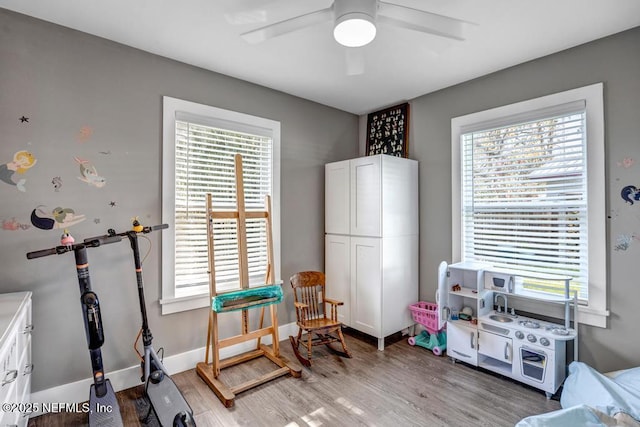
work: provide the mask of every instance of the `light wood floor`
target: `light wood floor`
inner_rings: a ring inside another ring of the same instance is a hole
[[[354,358],[345,359],[332,354],[324,347],[314,348],[314,363],[311,369],[303,368],[302,378],[282,377],[238,395],[233,408],[225,408],[193,369],[172,376],[192,408],[198,426],[312,426],[492,426],[512,426],[526,416],[560,409],[557,399],[547,400],[544,393],[516,382],[461,363],[453,363],[446,357],[437,357],[425,348],[409,346],[404,338],[398,338],[382,352],[377,351],[376,342],[349,330],[345,338]],[[234,385],[256,377],[273,369],[274,365],[264,357],[223,371],[220,378],[227,384]],[[125,427],[141,425],[135,405],[143,401],[143,385],[117,393]],[[87,414],[48,414],[29,420],[30,427],[87,425]],[[281,343],[282,354],[290,360],[295,360],[288,340]]]

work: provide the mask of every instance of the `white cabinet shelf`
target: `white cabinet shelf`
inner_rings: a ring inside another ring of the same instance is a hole
[[[508,362],[504,362],[491,357],[478,354],[478,365],[484,368],[500,374],[505,376],[512,377],[512,363]]]
[[[504,294],[518,298],[526,299],[549,303],[559,303],[563,304],[568,302],[571,303],[574,301],[574,297],[567,297],[550,295],[537,292],[522,290],[512,293],[501,291],[494,290],[493,292],[497,294]]]
[[[462,288],[458,291],[449,290],[450,295],[474,299],[482,298],[485,292],[483,291],[478,291],[474,289]]]
[[[0,366],[2,370],[0,376],[1,381],[0,394],[3,403],[28,403],[30,399],[32,365],[31,360],[31,332],[33,328],[31,320],[31,292],[17,292],[15,293],[0,294],[0,330],[2,334],[0,341]],[[11,425],[24,426],[28,425],[29,413],[23,413],[16,411],[0,412],[0,426]]]

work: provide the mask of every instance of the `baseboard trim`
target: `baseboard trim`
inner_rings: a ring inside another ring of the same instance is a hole
[[[87,400],[93,379],[91,377],[32,393],[30,397],[31,402],[38,403],[79,403]],[[197,363],[203,361],[206,348],[202,347],[187,352],[165,357],[163,363],[171,375],[195,368]],[[112,386],[116,392],[140,385],[141,372],[139,364],[120,370],[106,373],[106,377],[110,380]],[[255,340],[220,349],[220,359],[231,357],[255,349]],[[296,322],[277,327],[281,342],[288,340],[287,336],[297,334]],[[262,337],[262,342],[268,345],[272,344],[271,336]],[[42,415],[42,411],[32,412],[31,417]],[[34,405],[40,409],[43,405]]]

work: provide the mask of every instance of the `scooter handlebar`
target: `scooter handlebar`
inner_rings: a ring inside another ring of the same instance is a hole
[[[97,247],[108,244],[120,242],[130,232],[125,232],[116,234],[114,230],[109,230],[109,234],[84,239],[83,243],[65,246],[63,245],[52,248],[35,251],[27,253],[26,255],[28,259],[33,259],[51,255],[62,254],[72,250],[77,247],[81,246],[88,247]],[[142,233],[148,233],[152,231],[160,230],[168,228],[169,224],[161,224],[159,225],[149,226],[143,228]]]
[[[118,235],[102,235],[104,236],[99,236],[91,238],[84,239],[84,243],[89,246],[95,247],[108,244],[120,242],[123,237]]]
[[[148,228],[149,228],[149,232],[151,231],[155,231],[169,228],[169,225],[167,224],[159,224],[161,225],[157,225],[149,227],[145,227],[145,229]],[[145,232],[144,230],[142,231]]]
[[[84,239],[84,244],[88,244],[95,243],[91,246],[99,246],[103,244],[107,244],[114,243],[121,241],[125,237],[130,236],[131,233],[137,233],[132,230],[124,231],[126,232],[116,233],[114,229],[109,229],[107,234],[102,236],[98,236],[90,238]],[[145,226],[139,233],[147,234],[153,231],[169,228],[169,224],[162,224],[158,225],[150,226]]]
[[[33,259],[53,255],[59,255],[83,247],[87,248],[94,247],[98,247],[102,245],[118,242],[122,240],[122,236],[115,236],[105,235],[86,239],[81,243],[69,245],[62,245],[52,248],[35,251],[27,253],[26,255],[28,259]]]
[[[30,259],[38,258],[46,256],[58,254],[58,252],[57,248],[49,248],[51,249],[47,249],[30,252],[26,254],[27,258]]]

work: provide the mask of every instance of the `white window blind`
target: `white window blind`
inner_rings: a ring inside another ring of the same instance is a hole
[[[523,121],[503,120],[474,127],[472,131],[463,131],[461,138],[462,196],[461,251],[464,260],[488,262],[499,268],[572,276],[571,288],[578,291],[580,300],[588,300],[588,252],[586,128],[584,102],[580,108],[573,105],[547,110],[540,116]],[[563,294],[562,283],[540,281],[524,283],[525,290],[558,294]]]
[[[211,192],[214,210],[236,210],[234,155],[239,152],[243,157],[244,188],[246,209],[264,210],[265,195],[272,194],[272,154],[273,140],[268,130],[257,127],[201,119],[178,114],[175,124],[175,279],[176,296],[191,288],[208,284],[208,258],[206,220],[206,194]],[[238,268],[238,256],[236,234],[236,221],[221,220],[214,223],[216,285],[218,290],[235,289],[239,287]],[[247,233],[250,284],[264,284],[267,256],[265,220],[247,220]]]

